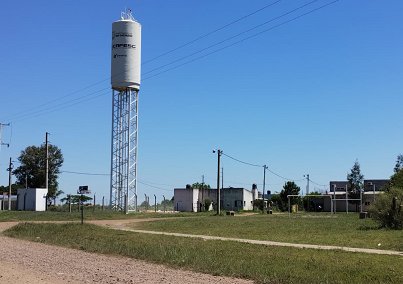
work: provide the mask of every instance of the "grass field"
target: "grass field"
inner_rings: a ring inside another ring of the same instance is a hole
[[[221,275],[251,279],[261,283],[362,283],[366,282],[375,283],[403,283],[403,261],[401,257],[352,253],[337,251],[322,251],[318,250],[263,246],[224,241],[208,241],[176,237],[147,235],[109,229],[87,224],[33,224],[25,223],[10,229],[4,233],[8,236],[78,249],[90,252],[123,256],[166,264],[173,267],[187,269],[217,275]]]
[[[366,248],[387,249],[403,251],[403,230],[393,230],[379,229],[375,222],[370,219],[360,220],[357,214],[338,214],[334,215],[317,213],[313,215],[308,214],[284,215],[263,215],[241,216],[237,217],[229,216],[215,217],[217,216],[202,216],[202,217],[165,220],[143,223],[139,223],[135,225],[137,229],[207,235],[251,239],[298,243],[332,245]]]
[[[43,212],[23,211],[0,211],[0,222],[15,221],[77,221],[81,220],[81,213],[76,210],[70,213],[68,212],[61,212],[47,211]],[[84,212],[84,220],[106,220],[121,219],[144,218],[158,218],[181,217],[195,216],[194,214],[190,213],[142,213],[124,214],[120,212],[109,210],[98,210],[94,211],[91,209],[86,208]],[[208,216],[214,213],[206,213],[202,216]]]

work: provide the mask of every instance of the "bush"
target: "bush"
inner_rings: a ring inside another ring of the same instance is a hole
[[[381,225],[379,226],[392,229],[403,229],[403,209],[402,211],[403,203],[403,188],[391,188],[390,190],[378,196],[374,203],[369,210],[374,219]]]
[[[209,211],[211,203],[212,203],[210,199],[208,198],[206,198],[204,202],[204,207],[205,211]]]

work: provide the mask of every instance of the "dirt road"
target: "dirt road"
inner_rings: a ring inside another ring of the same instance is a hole
[[[250,281],[225,277],[220,277],[188,271],[172,269],[164,266],[123,257],[108,256],[84,252],[82,251],[47,245],[40,243],[24,241],[7,237],[0,235],[0,283],[14,283],[18,284],[27,283],[40,284],[89,283],[182,283],[220,283],[224,284],[237,283],[254,283]],[[17,223],[0,223],[0,232],[9,227]]]

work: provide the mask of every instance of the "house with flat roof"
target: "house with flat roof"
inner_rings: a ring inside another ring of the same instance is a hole
[[[204,189],[192,188],[190,185],[185,188],[174,188],[174,207],[176,211],[189,212],[195,212],[206,211],[204,206],[207,199],[211,201],[211,206],[207,210],[212,210],[215,208],[217,200],[217,189]],[[220,205],[221,209],[229,211],[253,210],[253,201],[258,198],[258,192],[256,186],[251,190],[243,188],[228,187],[220,189]]]
[[[325,194],[331,198],[324,198],[324,210],[329,212],[334,208],[336,212],[360,212],[361,199],[353,200],[348,196],[349,185],[347,181],[329,181],[329,191]],[[383,188],[389,181],[389,179],[367,179],[363,181],[362,204],[362,211],[367,211],[370,205],[375,201],[377,196],[383,192]]]

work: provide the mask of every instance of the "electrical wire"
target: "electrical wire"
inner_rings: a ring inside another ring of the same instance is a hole
[[[326,187],[327,185],[320,184],[310,179],[309,180],[309,181],[318,186]]]
[[[86,95],[61,103],[58,104],[47,108],[37,110],[37,109],[29,112],[25,112],[25,113],[18,116],[14,116],[14,122],[24,120],[28,118],[36,117],[44,112],[47,113],[52,112],[73,106],[83,102],[86,102],[104,95],[107,94],[110,94],[110,88],[108,87],[109,88],[104,88],[90,93]],[[99,94],[101,92],[106,90],[109,90],[106,94],[106,92]]]
[[[274,175],[287,181],[301,181],[306,179],[291,179],[278,174],[277,173],[273,171],[268,168],[267,169],[268,171]]]
[[[110,177],[110,174],[102,173],[95,173],[85,172],[69,171],[65,170],[60,172],[63,173],[74,174],[79,175],[96,176],[106,176]],[[160,187],[154,186],[144,182],[138,180],[137,182],[143,185],[157,189],[164,190],[164,191],[168,191],[172,192],[172,190]]]
[[[75,174],[80,175],[97,176],[110,176],[110,174],[98,173],[81,172],[69,171],[61,171],[61,173]]]
[[[334,1],[326,4],[286,21],[255,34],[223,47],[178,65],[155,74],[147,77],[142,80],[144,81],[149,79],[191,63],[223,50],[250,39],[264,33],[300,18],[304,16],[326,7],[339,1],[339,0]],[[78,100],[83,99],[80,97],[43,110],[39,110],[28,113],[24,112],[17,121],[25,120],[25,117],[31,117],[31,116],[40,113],[45,111],[49,112],[48,110],[58,106]],[[109,79],[110,78],[100,81],[78,90],[68,94],[62,97],[40,105],[41,106],[45,106],[55,102],[89,88],[96,85]],[[282,17],[291,13],[306,6],[318,1],[319,0],[314,0],[288,12],[283,14],[277,18]],[[186,56],[152,70],[144,74],[150,73],[177,62],[189,57]],[[199,53],[207,49],[222,43],[227,40],[225,40],[203,49],[194,53],[190,56]],[[56,110],[64,109],[64,107],[61,107]],[[103,90],[110,89],[109,87],[102,89]],[[72,104],[66,107],[69,107],[77,104]],[[257,26],[265,25],[265,23],[262,24]],[[246,33],[245,31],[240,34]],[[255,29],[253,28],[247,31]],[[238,36],[236,35],[230,38]]]
[[[188,58],[219,45],[220,45],[235,38],[240,36],[246,33],[248,33],[258,28],[289,15],[290,14],[295,12],[308,6],[313,4],[321,0],[314,0],[310,2],[309,2],[294,9],[271,19],[253,27],[220,41],[206,47],[190,54],[170,62],[161,66],[157,67],[142,74],[142,75],[146,75],[159,70]]]
[[[336,0],[331,2],[314,9],[290,19],[273,26],[269,28],[242,39],[237,41],[233,43],[212,51],[188,61],[185,62],[152,75],[149,76],[143,79],[143,81],[150,79],[170,71],[177,69],[181,67],[199,60],[216,53],[236,45],[243,42],[267,32],[275,29],[293,21],[294,21],[307,15],[317,11],[333,4],[340,1],[341,0]]]
[[[172,189],[167,189],[155,186],[139,181],[137,182],[139,183],[146,186],[157,189],[161,190],[166,191],[172,192]]]
[[[175,187],[175,185],[170,184],[158,183],[142,179],[142,182],[149,183],[147,184],[159,185],[173,187]]]
[[[233,21],[213,30],[195,38],[195,39],[189,41],[171,50],[165,52],[151,59],[145,61],[141,64],[142,66],[155,60],[171,53],[198,41],[226,28],[245,19],[274,5],[282,1],[283,0],[278,0],[268,4],[252,12]],[[35,109],[41,108],[41,107],[49,105],[55,102],[59,101],[88,89],[111,79],[114,76],[109,76],[109,77],[86,86],[71,92],[67,93],[67,94],[36,106]],[[11,116],[12,119],[16,116]],[[25,111],[24,114],[28,114]],[[5,120],[11,120],[10,118]],[[119,73],[115,75],[116,77]],[[125,72],[120,72],[123,73]]]
[[[251,184],[249,183],[233,181],[229,180],[225,180],[225,183],[230,184],[243,185],[250,186]],[[283,185],[283,183],[266,183],[266,185],[272,186],[276,186]],[[257,185],[259,186],[263,186],[263,183],[252,183]]]
[[[151,59],[147,60],[142,63],[142,65],[144,65],[157,59],[166,55],[167,55],[192,44],[215,33],[224,29],[247,18],[260,12],[282,1],[283,0],[278,0],[274,2],[273,2],[262,7],[257,10],[239,18],[212,31],[208,32],[207,33],[197,37],[196,38],[185,43],[177,47],[163,53]]]
[[[266,165],[259,165],[246,162],[235,158],[229,155],[222,152],[222,155],[227,157],[240,163],[255,167],[263,167]],[[301,181],[306,179],[301,179],[297,180],[288,178],[280,175],[276,173],[270,169],[266,166],[266,169],[271,173],[276,176],[281,178],[287,181]]]
[[[259,165],[246,162],[242,161],[231,156],[224,153],[224,152],[220,153],[224,156],[225,156],[231,159],[241,163],[244,164],[255,167],[264,167],[261,165]]]

